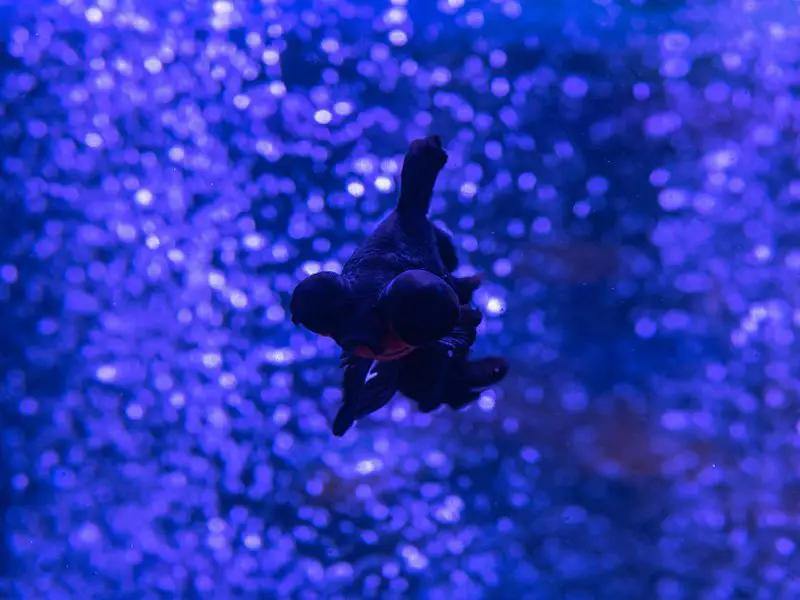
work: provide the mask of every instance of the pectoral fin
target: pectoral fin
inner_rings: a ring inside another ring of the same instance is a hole
[[[345,434],[356,421],[375,412],[387,404],[393,397],[397,389],[398,366],[396,362],[379,362],[350,356],[345,369],[343,388],[343,404],[336,416],[333,426],[333,434],[339,437]]]

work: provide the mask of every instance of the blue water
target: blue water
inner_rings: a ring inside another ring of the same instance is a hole
[[[0,549],[0,592],[3,598],[402,598],[661,599],[796,598],[797,389],[795,204],[800,196],[795,164],[798,104],[792,87],[800,49],[790,30],[797,8],[784,1],[757,8],[719,3],[505,2],[399,3],[281,1],[257,3],[36,2],[0,6],[0,222],[0,505],[4,528]],[[400,396],[338,440],[329,431],[341,399],[336,345],[290,324],[288,299],[296,283],[317,269],[337,270],[397,200],[397,171],[411,139],[439,134],[451,158],[436,186],[431,217],[452,231],[463,271],[486,274],[475,301],[486,316],[472,353],[507,357],[510,375],[463,412],[422,413]]]

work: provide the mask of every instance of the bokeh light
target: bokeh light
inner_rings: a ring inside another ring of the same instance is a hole
[[[0,597],[12,599],[237,598],[791,599],[800,597],[799,418],[799,229],[800,11],[791,0],[739,1],[284,0],[159,3],[142,0],[33,0],[0,5],[0,510]],[[394,203],[402,156],[412,138],[439,133],[451,157],[433,197],[432,217],[452,230],[464,272],[486,274],[476,300],[486,315],[474,352],[505,355],[512,364],[510,376],[464,412],[423,414],[401,396],[339,441],[329,431],[341,394],[336,345],[291,326],[287,299],[298,280],[322,269],[336,271]]]

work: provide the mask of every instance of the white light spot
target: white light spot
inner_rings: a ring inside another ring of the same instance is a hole
[[[153,197],[152,192],[149,190],[144,188],[138,190],[135,195],[135,199],[137,203],[143,206],[148,206],[152,203]]]
[[[401,23],[405,21],[407,17],[407,14],[405,10],[400,8],[392,8],[386,12],[384,18],[384,22],[388,25],[396,25]]]
[[[102,146],[103,140],[99,134],[95,133],[88,133],[85,137],[85,141],[86,145],[92,148],[98,148]]]
[[[460,193],[462,197],[468,198],[472,198],[476,195],[477,191],[477,187],[475,183],[471,182],[466,182],[461,185],[460,189]]]
[[[219,376],[218,380],[222,388],[231,389],[235,387],[237,383],[237,380],[234,374],[228,373],[224,373]]]
[[[229,15],[233,12],[234,8],[233,4],[227,0],[218,0],[212,4],[212,8],[213,12],[221,16],[225,15]]]
[[[347,185],[347,189],[350,194],[355,197],[359,197],[363,196],[365,189],[363,184],[359,182],[352,182]]]
[[[95,7],[91,7],[85,11],[85,16],[88,22],[95,24],[100,23],[103,18],[103,13],[99,8]]]
[[[209,286],[213,288],[218,290],[222,289],[225,285],[226,281],[225,276],[221,273],[213,272],[208,275],[208,280]]]
[[[154,57],[150,57],[145,60],[144,64],[145,68],[148,72],[152,74],[156,74],[161,72],[163,68],[162,62],[158,58]]]
[[[320,272],[321,266],[319,262],[315,261],[306,261],[302,266],[302,271],[308,275],[313,275]]]
[[[367,158],[358,158],[354,164],[354,168],[358,173],[365,174],[373,172],[374,166],[371,160]]]
[[[117,376],[117,369],[113,366],[105,365],[98,368],[96,372],[96,375],[99,380],[105,382],[110,382],[115,380]]]
[[[340,47],[339,43],[336,39],[332,38],[326,38],[321,41],[320,47],[325,53],[330,54],[334,53],[338,51]]]
[[[387,193],[391,191],[393,187],[393,183],[391,179],[387,177],[383,176],[378,176],[375,181],[375,187],[381,192]]]
[[[392,420],[396,422],[401,422],[407,417],[408,413],[407,409],[401,405],[397,405],[392,408],[391,415]]]
[[[231,293],[230,301],[233,306],[240,309],[246,308],[248,304],[248,300],[247,296],[242,291],[236,290]]]
[[[406,546],[401,552],[409,568],[413,570],[423,570],[429,565],[429,561],[426,556],[421,553],[417,549],[412,546]]]
[[[327,110],[320,110],[315,113],[314,118],[319,124],[326,125],[330,123],[332,119],[332,114]]]
[[[386,159],[381,162],[381,170],[386,173],[391,174],[395,174],[399,172],[399,165],[397,161],[393,159]]]
[[[171,148],[168,152],[170,159],[177,162],[182,160],[185,156],[185,151],[179,147],[175,146]]]
[[[280,57],[279,53],[273,49],[265,49],[262,54],[262,59],[265,64],[271,66],[278,64]]]
[[[290,349],[270,349],[265,352],[265,359],[267,363],[275,365],[282,365],[291,364],[294,360],[294,352]]]
[[[389,40],[392,45],[397,46],[404,46],[408,41],[408,37],[406,33],[400,30],[392,30],[389,34]]]
[[[207,353],[202,356],[202,361],[205,367],[210,368],[218,368],[221,364],[221,356],[217,353]]]
[[[479,397],[478,404],[479,408],[484,411],[488,412],[494,409],[496,402],[494,397],[488,393],[484,393]]]
[[[248,233],[244,238],[243,242],[246,247],[251,250],[259,250],[264,248],[265,244],[265,240],[263,236],[259,234],[255,233]]]
[[[248,549],[255,550],[261,548],[262,542],[261,537],[255,534],[247,534],[244,539],[244,544]]]
[[[486,304],[486,310],[490,315],[495,316],[500,314],[505,311],[505,303],[502,299],[495,297],[490,297]]]
[[[770,247],[763,245],[758,245],[754,250],[754,254],[757,260],[761,261],[765,261],[769,260],[772,256],[772,251]]]
[[[381,469],[383,465],[379,459],[364,459],[366,460],[359,461],[356,466],[356,471],[362,475],[366,475],[372,473]]]
[[[271,94],[276,97],[283,97],[286,93],[286,87],[284,83],[279,81],[270,83],[269,88]]]

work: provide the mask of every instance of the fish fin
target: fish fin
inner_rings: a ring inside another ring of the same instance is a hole
[[[338,412],[333,425],[333,434],[340,438],[353,425],[356,420],[363,418],[385,406],[393,397],[397,389],[397,379],[398,365],[394,362],[380,362],[353,356],[345,369],[343,388],[343,404]]]
[[[480,286],[483,280],[483,274],[477,274],[466,277],[454,277],[452,281],[453,282],[453,286],[462,304],[468,304],[472,302],[472,297],[474,293]]]
[[[337,413],[332,428],[333,435],[337,437],[342,437],[352,426],[355,422],[355,418],[349,406],[343,406]]]
[[[439,365],[438,372],[428,371],[425,378],[428,385],[427,391],[423,394],[418,394],[416,400],[418,410],[423,413],[432,412],[445,403],[445,399],[454,383],[453,377],[458,377],[458,369],[455,356],[447,346],[439,346],[439,356],[430,356],[431,364]],[[441,352],[446,352],[443,357]]]
[[[374,361],[364,380],[361,396],[358,402],[359,409],[357,418],[362,418],[378,410],[387,404],[394,396],[397,390],[397,384],[398,366],[395,361],[383,362]]]
[[[365,378],[372,365],[373,361],[369,359],[359,357],[349,353],[343,353],[343,365],[344,369],[343,384],[343,403],[349,404],[357,401],[364,383]]]
[[[508,361],[501,357],[487,357],[483,359],[468,361],[464,373],[464,380],[469,387],[475,391],[483,390],[502,381],[508,373],[509,367]]]
[[[459,374],[459,385],[452,391],[446,395],[443,403],[455,411],[462,410],[479,399],[483,391],[498,383],[506,376],[509,366],[507,361],[500,357],[487,357],[487,358],[471,361],[466,361],[463,368]]]
[[[477,327],[482,320],[482,316],[480,312],[468,306],[462,306],[459,321],[452,332],[438,341],[437,345],[440,351],[446,352],[449,359],[465,359],[469,350],[476,340],[477,334]]]
[[[353,365],[358,358],[354,353],[347,351],[342,351],[340,355],[340,362],[339,364],[340,368],[345,369]]]
[[[448,397],[445,403],[453,410],[456,411],[462,410],[479,399],[480,393],[474,390],[472,390],[467,393]]]
[[[433,412],[442,406],[442,402],[440,401],[428,400],[424,402],[417,402],[417,410],[421,413],[425,414]]]
[[[438,374],[430,379],[431,384],[430,391],[426,394],[427,400],[418,404],[422,412],[430,412],[444,403],[452,405],[448,397],[458,393],[454,390],[462,388],[461,377],[468,354],[477,337],[477,327],[482,319],[482,315],[479,311],[468,306],[462,306],[459,322],[451,333],[438,341],[433,348],[433,353],[430,360],[434,362],[440,360],[441,367]]]

